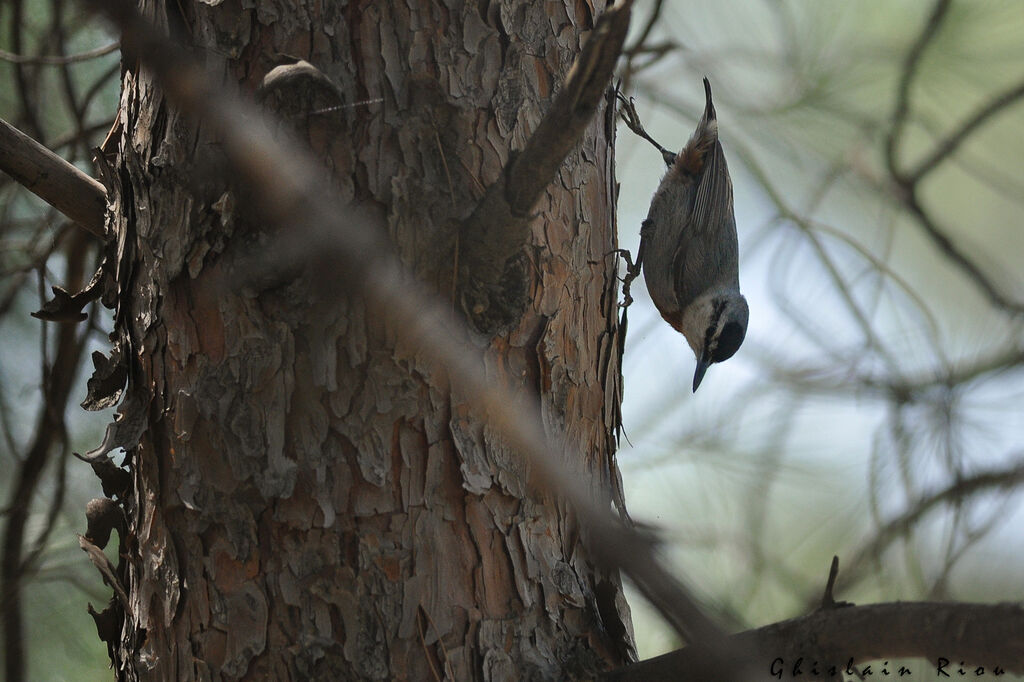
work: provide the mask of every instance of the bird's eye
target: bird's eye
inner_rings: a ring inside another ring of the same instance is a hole
[[[718,341],[712,353],[711,362],[716,363],[726,360],[733,356],[743,342],[745,335],[745,329],[735,322],[728,322],[723,327],[718,337]]]

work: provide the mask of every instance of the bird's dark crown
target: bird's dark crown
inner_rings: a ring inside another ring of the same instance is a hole
[[[717,338],[717,343],[712,351],[710,359],[712,363],[717,363],[728,359],[734,355],[741,345],[745,336],[745,329],[739,324],[733,321],[729,321],[724,324]]]

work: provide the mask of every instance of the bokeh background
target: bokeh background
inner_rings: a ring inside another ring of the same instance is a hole
[[[747,341],[735,358],[710,370],[697,395],[689,392],[694,360],[684,340],[658,318],[641,279],[634,286],[625,359],[624,439],[618,457],[633,518],[661,527],[664,552],[716,617],[737,631],[802,614],[818,605],[833,554],[841,559],[836,597],[860,603],[894,600],[1019,601],[1024,598],[1024,408],[1024,5],[1011,0],[870,3],[638,0],[621,82],[652,136],[671,149],[686,142],[703,108],[702,75],[712,80],[722,139],[734,183],[741,250],[741,284],[752,311]],[[3,176],[0,188],[0,552],[9,550],[11,504],[28,483],[32,501],[15,573],[22,581],[31,680],[110,680],[106,652],[84,607],[89,600],[100,610],[109,595],[77,546],[85,502],[98,494],[98,479],[69,453],[95,448],[111,415],[81,410],[89,352],[105,347],[110,311],[96,311],[63,342],[57,325],[44,325],[28,315],[78,268],[90,275],[98,254],[82,249],[67,221]],[[119,60],[114,37],[70,0],[6,0],[0,7],[0,116],[90,172],[89,149],[102,143],[118,106]],[[620,125],[618,147],[620,245],[635,251],[641,222],[664,168],[658,151]],[[641,655],[651,656],[678,646],[670,629],[635,595],[631,600]],[[67,403],[47,415],[42,398],[54,374],[76,357],[80,375]]]
[[[694,361],[686,342],[661,320],[642,286],[635,286],[625,358],[624,445],[619,454],[631,514],[664,527],[665,551],[711,608],[737,629],[762,625],[805,613],[820,600],[833,554],[841,559],[836,597],[860,603],[896,600],[1020,601],[1024,596],[1024,545],[1021,485],[1024,472],[1024,95],[1024,5],[1013,2],[846,2],[646,2],[633,29],[642,36],[645,17],[658,14],[651,30],[626,67],[623,81],[651,135],[667,148],[683,145],[703,110],[702,75],[710,77],[734,187],[741,253],[741,287],[751,307],[747,341],[734,359],[710,369],[698,393],[689,394]],[[620,126],[618,156],[620,241],[632,250],[663,167],[656,149]],[[647,657],[676,647],[673,634],[639,599],[632,599],[640,651]]]

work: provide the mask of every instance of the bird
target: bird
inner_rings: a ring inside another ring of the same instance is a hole
[[[692,386],[695,393],[710,366],[728,359],[736,353],[745,338],[749,315],[748,303],[740,291],[738,267],[738,242],[733,202],[733,190],[723,149],[718,137],[719,127],[709,80],[704,77],[706,107],[694,133],[679,153],[672,154],[644,133],[630,101],[624,118],[630,127],[660,148],[668,168],[653,197],[647,218],[642,222],[640,243],[635,263],[629,262],[627,279],[635,278],[642,270],[652,300],[664,320],[685,337],[697,359]],[[628,305],[628,288],[624,284],[624,295]]]

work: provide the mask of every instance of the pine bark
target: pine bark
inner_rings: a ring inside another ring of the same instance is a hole
[[[537,493],[522,460],[486,424],[486,416],[418,353],[416,342],[379,320],[349,291],[322,291],[324,280],[309,269],[283,271],[259,285],[238,285],[237,270],[276,237],[225,171],[215,137],[168,102],[145,69],[126,60],[121,107],[123,135],[114,168],[113,220],[119,242],[117,329],[130,340],[129,411],[146,426],[129,456],[135,484],[128,498],[127,586],[130,607],[114,657],[119,680],[561,679],[626,663],[633,649],[630,623],[618,576],[592,565],[573,515],[555,500]],[[415,278],[460,308],[459,269],[459,225],[539,121],[604,4],[570,0],[543,3],[432,1],[185,3],[151,0],[145,11],[201,54],[209,73],[254,94],[319,156],[343,199],[375,219]],[[612,487],[621,384],[615,277],[608,254],[615,246],[614,126],[604,104],[535,209],[529,248],[506,267],[504,314],[477,325],[472,339],[492,380],[537,397],[545,423],[579,445],[585,459],[568,463],[602,495]],[[326,77],[324,87],[263,82],[273,67],[305,59]]]

